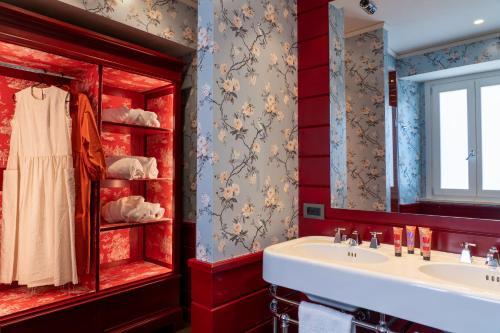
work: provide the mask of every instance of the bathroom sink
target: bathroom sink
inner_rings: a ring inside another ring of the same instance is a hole
[[[419,267],[419,269],[422,273],[443,281],[480,289],[487,291],[491,291],[500,293],[500,270],[494,268],[473,266],[473,265],[438,263],[431,263]]]
[[[307,243],[300,243],[294,246],[293,249],[296,255],[303,258],[327,261],[337,261],[354,264],[355,263],[370,263],[375,264],[387,261],[389,257],[373,249],[358,247],[351,247],[344,244],[339,244],[320,242],[309,242]]]
[[[424,261],[419,254],[409,255],[404,247],[402,257],[394,257],[394,246],[383,244],[377,249],[371,249],[368,242],[364,242],[361,246],[351,247],[346,244],[334,244],[332,237],[315,236],[301,238],[273,245],[265,249],[263,261],[263,277],[268,283],[302,292],[315,302],[345,309],[363,308],[415,322],[449,332],[460,333],[480,332],[485,333],[500,333],[500,322],[492,321],[500,312],[500,268],[493,270],[485,266],[482,258],[475,258],[472,264],[459,263],[459,254],[432,251],[431,261]]]

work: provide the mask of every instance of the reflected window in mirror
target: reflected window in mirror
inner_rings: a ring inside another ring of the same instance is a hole
[[[426,186],[426,195],[428,199],[439,200],[450,200],[472,202],[500,202],[500,151],[497,146],[500,141],[500,71],[487,73],[456,77],[443,80],[432,81],[425,84],[426,104],[426,137],[425,141],[427,161],[426,168],[427,179]]]

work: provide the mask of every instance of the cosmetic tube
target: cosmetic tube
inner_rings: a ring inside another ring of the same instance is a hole
[[[409,254],[414,254],[415,240],[415,235],[416,227],[414,226],[406,226],[407,247],[408,253]]]
[[[422,247],[423,245],[422,236],[425,230],[431,230],[428,228],[422,227],[418,227],[419,233],[419,237],[420,253],[421,257],[423,254]]]
[[[427,261],[429,261],[431,257],[432,236],[432,231],[429,229],[425,229],[424,231],[423,229],[422,242],[422,247],[423,259]]]
[[[403,229],[399,227],[393,227],[394,239],[395,256],[400,257],[402,256],[402,237]]]

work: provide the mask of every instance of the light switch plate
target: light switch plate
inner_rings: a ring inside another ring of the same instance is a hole
[[[303,210],[303,214],[304,218],[325,220],[324,219],[324,205],[320,204],[304,203]]]

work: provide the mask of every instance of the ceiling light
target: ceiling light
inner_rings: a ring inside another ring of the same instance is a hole
[[[483,19],[478,19],[474,21],[475,26],[476,25],[480,25],[484,23],[486,21]]]

